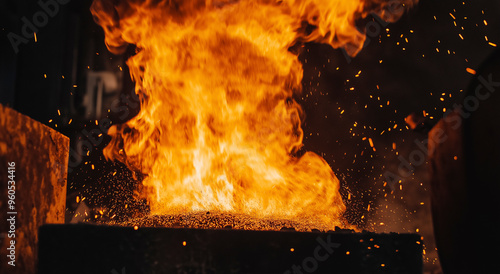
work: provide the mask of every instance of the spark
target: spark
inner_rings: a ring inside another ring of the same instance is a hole
[[[471,74],[474,75],[476,74],[476,71],[474,69],[470,68],[466,68],[466,71]]]

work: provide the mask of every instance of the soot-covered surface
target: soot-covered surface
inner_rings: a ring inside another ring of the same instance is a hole
[[[72,273],[313,273],[422,273],[422,243],[418,234],[389,234],[337,232],[328,233],[283,231],[256,231],[225,229],[201,229],[101,226],[79,224],[81,225],[48,225],[40,228],[40,245],[39,274]]]

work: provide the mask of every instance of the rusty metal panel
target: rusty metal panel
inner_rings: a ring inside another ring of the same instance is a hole
[[[40,123],[5,106],[0,105],[0,216],[2,220],[0,228],[0,273],[35,273],[37,256],[38,229],[41,225],[51,223],[64,223],[69,145],[69,138],[54,130]],[[15,252],[11,251],[11,240],[15,241]],[[15,257],[7,257],[11,252],[15,254]],[[15,267],[8,264],[14,260]],[[10,198],[8,187],[11,187]]]

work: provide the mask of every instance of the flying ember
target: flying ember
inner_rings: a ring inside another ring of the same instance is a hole
[[[311,42],[326,43],[335,48],[345,48],[350,55],[355,55],[363,46],[365,35],[356,28],[355,21],[373,12],[386,21],[396,20],[413,1],[351,0],[186,0],[141,0],[115,1],[95,0],[92,6],[92,14],[105,31],[107,48],[114,53],[123,53],[128,44],[136,45],[136,54],[127,61],[141,104],[141,109],[138,115],[126,123],[113,126],[108,133],[113,139],[103,152],[107,158],[123,162],[132,170],[144,174],[145,194],[153,214],[172,214],[202,211],[229,212],[263,218],[282,218],[323,224],[329,227],[342,226],[341,216],[345,207],[339,192],[339,181],[326,161],[312,151],[297,155],[302,145],[303,132],[301,128],[302,108],[292,97],[301,93],[302,67],[297,55],[288,50],[298,43]]]

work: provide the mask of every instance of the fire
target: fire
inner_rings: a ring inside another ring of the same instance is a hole
[[[172,214],[199,211],[231,212],[265,218],[284,218],[294,220],[306,220],[331,227],[342,226],[340,219],[345,207],[339,192],[339,181],[328,164],[317,154],[308,151],[300,157],[296,154],[302,145],[303,132],[301,128],[302,108],[292,97],[301,92],[302,68],[297,56],[288,49],[299,42],[312,42],[326,43],[336,48],[343,47],[353,56],[362,48],[365,36],[355,28],[355,21],[374,11],[387,20],[395,19],[400,13],[387,11],[397,3],[400,9],[409,3],[399,2],[389,3],[378,0],[286,0],[282,1],[262,0],[143,0],[114,1],[95,0],[91,9],[96,21],[104,28],[108,49],[115,53],[122,53],[127,44],[137,45],[137,53],[127,61],[141,101],[140,113],[125,124],[113,126],[108,133],[113,139],[104,152],[107,158],[124,162],[133,170],[145,175],[142,182],[153,214]]]

